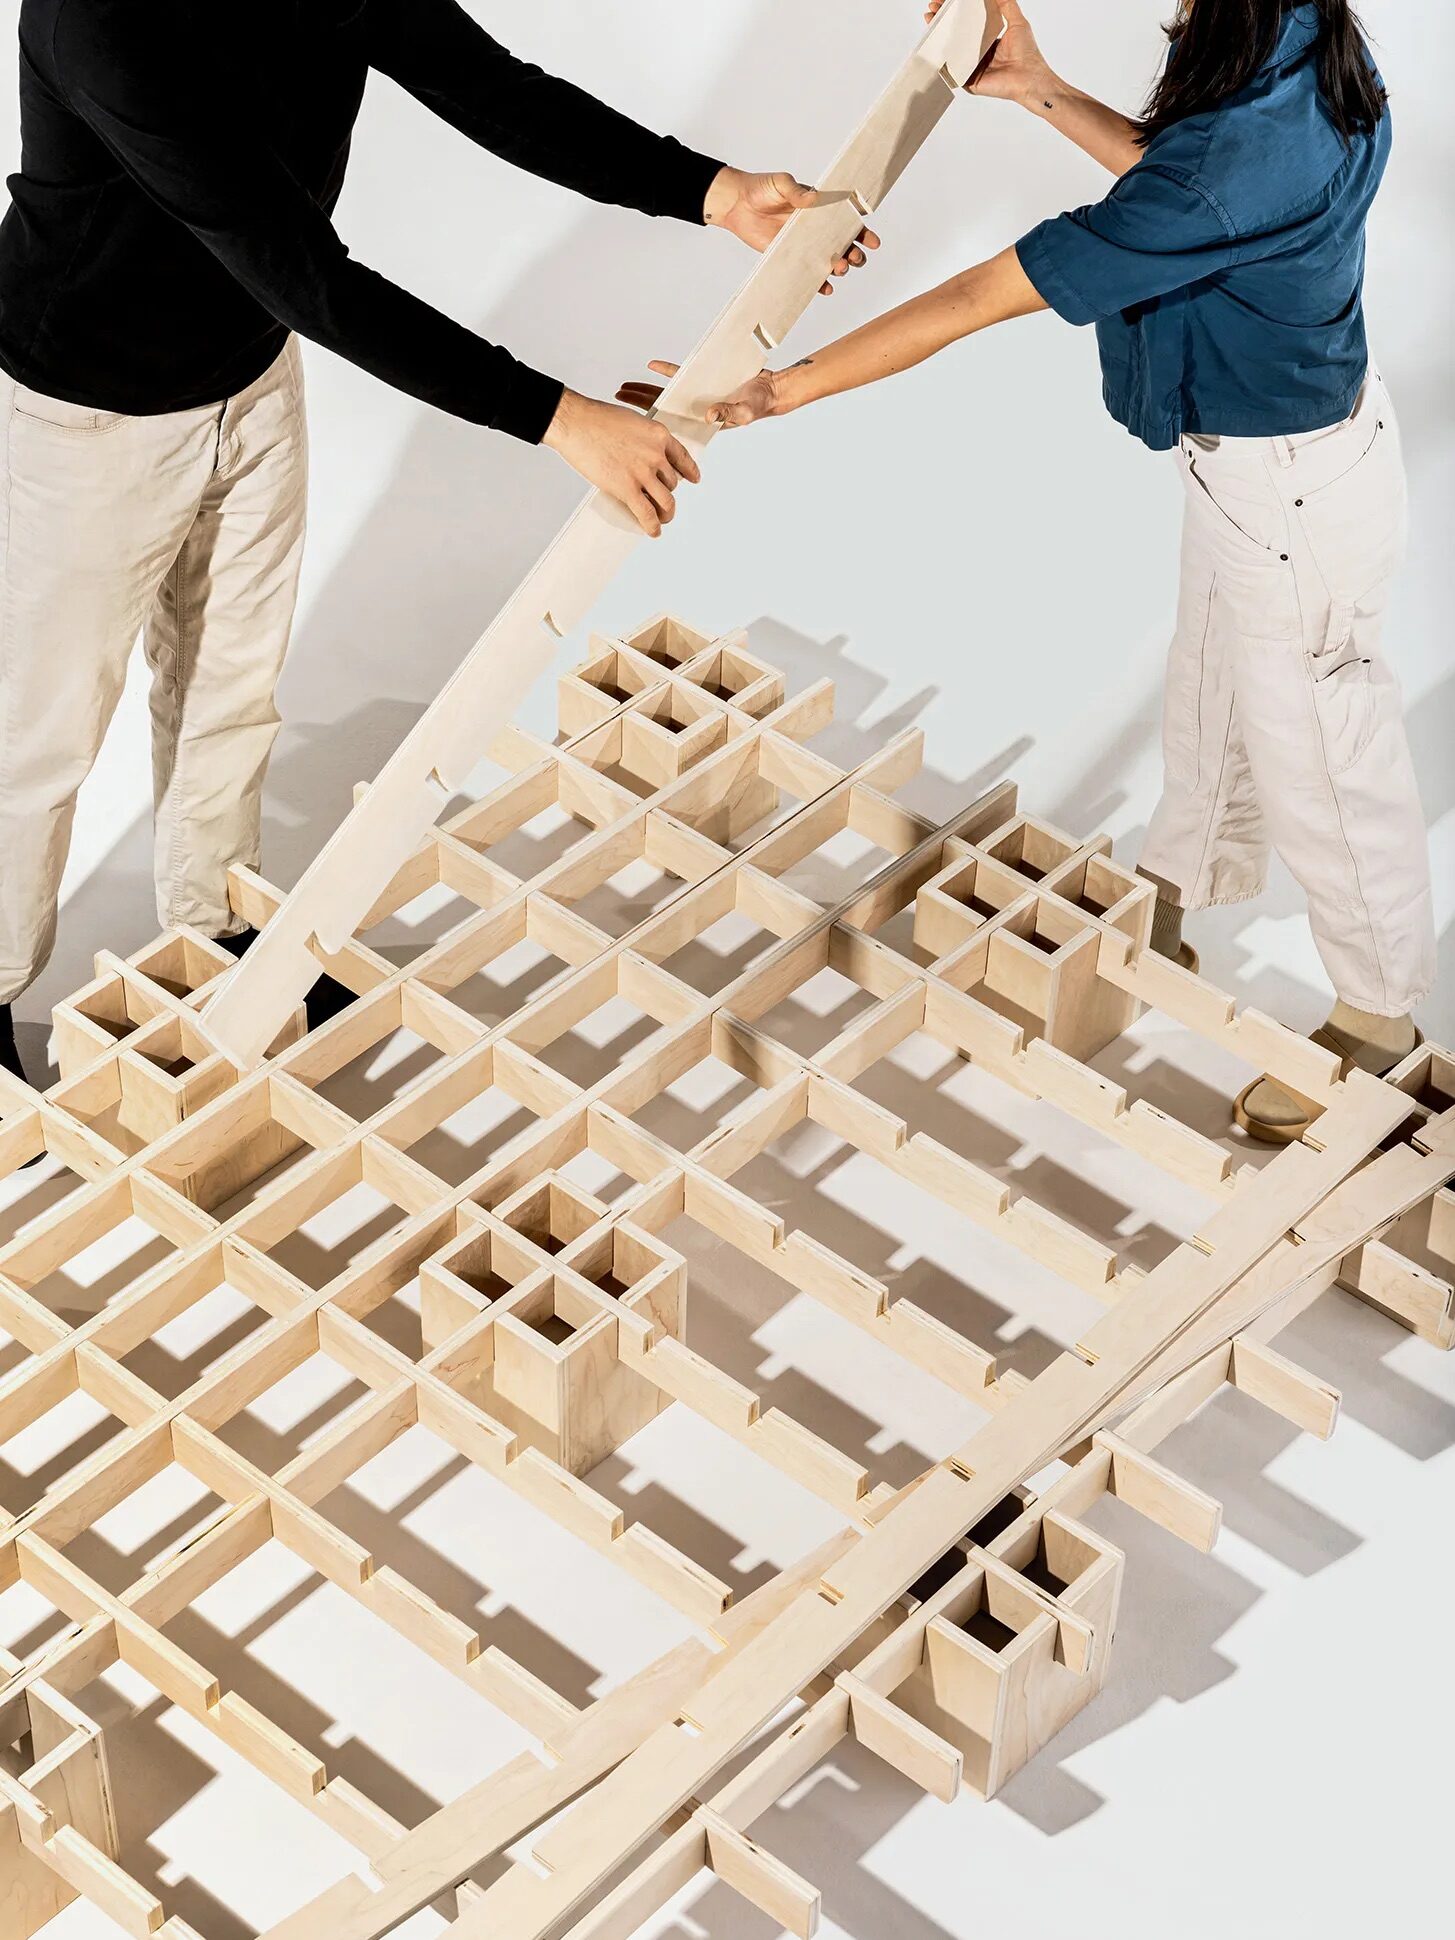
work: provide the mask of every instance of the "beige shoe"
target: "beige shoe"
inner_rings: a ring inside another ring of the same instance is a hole
[[[1232,1105],[1234,1122],[1251,1140],[1273,1146],[1285,1146],[1300,1140],[1321,1111],[1310,1101],[1266,1075],[1245,1086]],[[1347,1075],[1355,1063],[1338,1039],[1323,1026],[1310,1034],[1310,1042],[1336,1053],[1341,1059],[1340,1076]],[[1426,1040],[1417,1026],[1411,1050],[1418,1049]],[[1411,1053],[1406,1051],[1384,1068],[1390,1071]]]
[[[1200,966],[1200,959],[1197,951],[1190,943],[1182,941],[1175,953],[1169,954],[1155,950],[1148,945],[1147,954],[1162,955],[1164,959],[1193,974],[1198,974]]]

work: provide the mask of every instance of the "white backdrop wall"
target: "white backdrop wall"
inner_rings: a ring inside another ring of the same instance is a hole
[[[929,739],[928,807],[956,804],[971,786],[1013,770],[1028,802],[1081,830],[1104,825],[1130,857],[1158,789],[1158,692],[1175,582],[1179,491],[1170,458],[1148,455],[1103,413],[1092,335],[1048,315],[1008,325],[878,389],[715,443],[704,480],[663,542],[642,547],[593,620],[622,628],[664,606],[711,628],[748,622],[768,655],[838,679],[844,750],[918,721]],[[310,546],[298,631],[283,691],[286,722],[268,793],[267,873],[290,882],[344,809],[353,780],[372,773],[572,505],[579,483],[555,457],[441,416],[309,346],[313,463]],[[687,348],[746,268],[733,239],[587,204],[479,152],[378,76],[371,82],[338,224],[357,256],[580,388],[608,395],[620,377]],[[1455,1027],[1448,928],[1455,899],[1455,688],[1447,622],[1452,512],[1448,85],[1452,71],[1450,11],[1433,0],[1369,0],[1365,12],[1394,95],[1398,139],[1371,235],[1371,334],[1402,413],[1413,485],[1414,547],[1391,623],[1434,840],[1445,945],[1444,987],[1425,1020],[1448,1039]],[[811,179],[920,29],[914,0],[721,0],[689,7],[667,0],[469,0],[473,11],[507,43],[649,121],[744,166],[788,166]],[[963,98],[883,210],[884,247],[871,268],[815,307],[791,341],[791,355],[994,251],[1048,213],[1102,193],[1098,167],[1015,107]],[[140,664],[79,818],[60,945],[51,971],[22,1008],[34,1057],[51,1000],[82,981],[96,946],[128,951],[151,935],[145,694]],[[1301,1025],[1318,1021],[1326,992],[1293,886],[1280,877],[1265,902],[1203,920],[1208,970],[1244,996]],[[1122,106],[1138,104],[1160,57],[1159,0],[1042,0],[1032,14],[1049,56],[1070,78]],[[5,88],[0,152],[15,154],[13,88]],[[543,682],[530,717],[548,727],[552,696]]]

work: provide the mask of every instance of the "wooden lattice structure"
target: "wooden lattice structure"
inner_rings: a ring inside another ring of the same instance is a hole
[[[1426,1047],[1384,1081],[1341,1076],[1333,1056],[1146,950],[1151,892],[1098,838],[1083,842],[1019,811],[1006,783],[937,826],[909,808],[921,737],[908,731],[847,772],[813,747],[832,723],[831,682],[795,692],[736,635],[715,640],[660,618],[562,676],[556,745],[510,728],[492,748],[494,784],[453,806],[326,965],[357,999],[314,1033],[297,1016],[255,1071],[215,1053],[198,1022],[231,959],[200,935],[175,933],[126,961],[102,954],[94,981],[55,1011],[59,1081],[43,1096],[8,1078],[0,1091],[0,1509],[0,1591],[28,1597],[28,1635],[0,1658],[0,1933],[26,1940],[80,1893],[132,1934],[195,1932],[122,1864],[96,1681],[119,1664],[350,1844],[361,1868],[273,1928],[267,1940],[367,1940],[434,1901],[465,1936],[625,1935],[705,1866],[796,1933],[814,1929],[819,1891],[754,1841],[754,1821],[849,1734],[934,1795],[991,1794],[1099,1691],[1109,1671],[1123,1558],[1082,1519],[1110,1492],[1201,1550],[1217,1537],[1219,1504],[1156,1458],[1168,1433],[1229,1383],[1305,1430],[1330,1433],[1339,1398],[1271,1345],[1281,1326],[1339,1280],[1439,1345],[1451,1345],[1455,1063]],[[373,1614],[412,1662],[437,1666],[525,1733],[530,1748],[406,1826],[182,1642],[191,1610],[270,1542]],[[421,1429],[512,1491],[531,1527],[566,1532],[686,1621],[685,1641],[584,1705],[353,1535],[336,1508],[364,1464]],[[846,1148],[1067,1288],[1089,1322],[1033,1381],[1000,1366],[952,1299],[917,1301],[763,1199],[753,1182],[762,1155],[803,1135]],[[707,1247],[724,1280],[764,1272],[970,1404],[983,1427],[900,1489],[692,1345],[692,1262]],[[665,1409],[687,1410],[833,1511],[837,1533],[744,1596],[591,1480]],[[1186,1235],[1147,1271],[921,1119],[923,1052],[1157,1174],[1187,1196]],[[1308,1139],[1261,1165],[1178,1103],[1106,1074],[1145,1010],[1237,1072],[1270,1069],[1320,1108]],[[355,1384],[354,1399],[287,1460],[261,1459],[234,1430],[248,1410],[320,1354]],[[116,1506],[166,1478],[186,1478],[202,1501],[163,1552],[120,1560],[96,1534]],[[6,1447],[81,1396],[89,1421],[27,1496]],[[223,1294],[246,1316],[179,1374],[157,1337]],[[339,1102],[391,1045],[408,1075],[376,1110]],[[262,879],[235,876],[237,911],[262,926],[282,900]],[[348,1200],[364,1223],[340,1251],[313,1232]],[[470,1875],[577,1799],[486,1885]]]

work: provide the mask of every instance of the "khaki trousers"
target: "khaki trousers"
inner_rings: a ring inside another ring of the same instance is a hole
[[[1178,455],[1186,493],[1179,617],[1168,668],[1164,714],[1165,789],[1150,826],[1140,865],[1188,909],[1252,898],[1264,887],[1270,846],[1277,850],[1305,892],[1314,937],[1337,996],[1363,1011],[1385,1015],[1405,1014],[1431,989],[1435,959],[1427,837],[1404,728],[1398,685],[1379,651],[1386,604],[1404,549],[1406,495],[1397,424],[1383,383],[1372,373],[1349,420],[1327,430],[1288,438],[1184,440]]]
[[[274,365],[247,390],[210,407],[132,418],[48,399],[0,375],[0,1001],[9,1001],[37,976],[49,957],[78,790],[92,768],[123,688],[126,666],[140,632],[150,670],[155,816],[155,882],[159,920],[222,936],[241,927],[228,906],[228,867],[259,863],[260,791],[280,721],[273,698],[292,623],[304,535],[307,461],[300,357],[292,339]]]

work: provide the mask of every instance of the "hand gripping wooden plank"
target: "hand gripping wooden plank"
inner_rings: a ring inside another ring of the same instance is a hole
[[[558,639],[581,622],[641,535],[632,518],[611,497],[595,490],[582,502],[297,884],[205,1013],[205,1028],[219,1049],[241,1067],[256,1065],[321,971],[314,940],[329,954],[342,947],[395,871],[408,859],[451,795],[513,716],[529,689],[550,664]],[[698,456],[714,433],[703,410],[753,376],[809,304],[828,269],[896,181],[998,33],[1002,19],[992,0],[951,0],[823,176],[817,202],[792,218],[683,365],[653,412]]]

